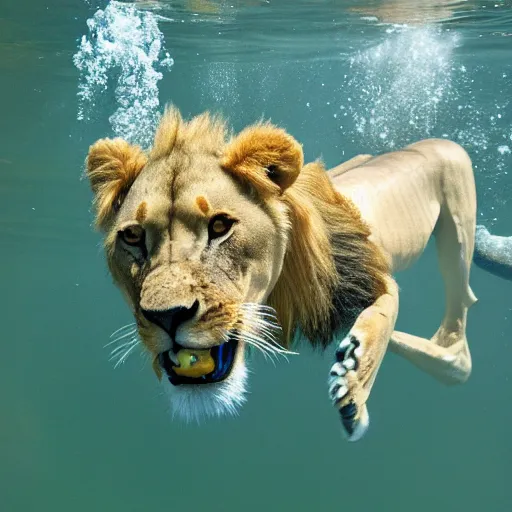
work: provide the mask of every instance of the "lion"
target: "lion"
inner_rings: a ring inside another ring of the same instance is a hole
[[[263,120],[232,135],[222,117],[206,112],[186,121],[174,105],[165,109],[148,152],[121,139],[100,139],[89,148],[85,169],[92,188],[97,228],[103,233],[106,258],[115,285],[121,290],[134,315],[139,337],[151,357],[154,374],[163,382],[173,411],[187,419],[235,413],[245,400],[247,380],[246,351],[252,347],[271,357],[287,354],[300,339],[323,350],[333,346],[333,362],[328,375],[328,394],[340,417],[342,429],[349,441],[359,441],[369,428],[368,399],[386,350],[394,351],[445,384],[464,383],[471,374],[471,358],[466,335],[467,311],[476,300],[469,284],[476,220],[476,192],[471,160],[462,147],[448,140],[428,139],[380,156],[360,155],[328,171],[320,160],[305,164],[301,144],[284,129]],[[446,298],[444,318],[431,340],[395,330],[400,294],[393,274],[412,266],[434,234]]]

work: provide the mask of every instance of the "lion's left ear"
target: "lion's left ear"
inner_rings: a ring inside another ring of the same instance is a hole
[[[293,184],[297,178],[303,166],[303,153],[301,145],[290,135],[284,130],[269,124],[258,124],[245,129],[228,144],[224,151],[221,166],[226,170],[248,181],[264,194],[280,194]]]

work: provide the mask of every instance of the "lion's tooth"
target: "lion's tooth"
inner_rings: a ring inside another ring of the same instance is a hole
[[[168,352],[170,360],[174,363],[175,366],[180,366],[180,363],[176,353],[171,349]]]

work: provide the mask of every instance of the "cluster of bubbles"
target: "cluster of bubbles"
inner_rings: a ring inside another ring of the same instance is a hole
[[[158,16],[153,13],[139,10],[132,4],[111,1],[104,10],[100,9],[87,21],[89,33],[82,37],[77,53],[73,56],[73,62],[80,72],[80,78],[78,94],[79,101],[78,120],[89,120],[98,109],[98,104],[112,87],[116,107],[109,119],[114,134],[134,143],[147,147],[151,142],[152,135],[159,116],[159,104],[158,83],[162,78],[162,71],[170,69],[173,64],[173,60],[163,47],[163,36],[158,26]]]
[[[437,28],[408,29],[403,27],[392,27],[387,30],[388,36],[383,42],[376,46],[357,53],[350,58],[350,69],[345,86],[351,93],[346,103],[340,106],[341,110],[346,109],[353,119],[357,132],[379,149],[392,149],[422,137],[430,136],[437,123],[439,108],[445,98],[453,93],[453,82],[452,53],[457,44],[458,38],[455,33],[443,33]]]
[[[219,63],[213,62],[208,64],[206,72],[206,78],[201,92],[206,101],[210,101],[214,104],[228,104],[233,107],[238,104],[240,100],[237,68],[234,63]]]
[[[491,226],[497,219],[496,214],[499,207],[505,204],[506,197],[500,185],[501,181],[508,183],[508,167],[511,163],[512,131],[506,115],[510,102],[508,98],[495,100],[492,107],[483,107],[476,97],[475,77],[486,69],[472,68],[469,73],[465,66],[455,64],[454,52],[460,43],[460,37],[455,33],[439,26],[423,27],[394,26],[388,28],[386,40],[376,46],[358,52],[350,58],[350,69],[342,89],[345,99],[339,107],[342,116],[351,118],[355,131],[352,135],[376,152],[396,149],[421,138],[430,137],[448,138],[461,144],[470,154],[473,160],[478,183],[483,190],[484,201],[480,205],[480,220]],[[508,80],[504,72],[500,79]]]

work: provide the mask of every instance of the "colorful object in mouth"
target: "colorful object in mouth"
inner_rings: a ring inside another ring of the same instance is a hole
[[[179,362],[179,366],[173,366],[173,369],[177,375],[193,378],[198,378],[206,375],[214,371],[215,367],[215,362],[210,353],[210,349],[204,350],[181,349],[176,355]]]

